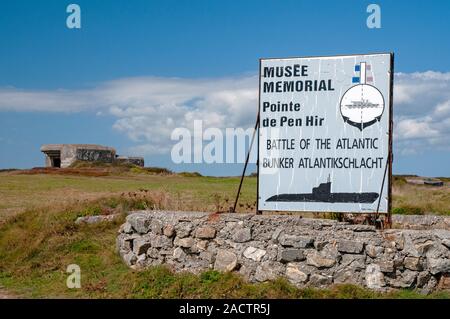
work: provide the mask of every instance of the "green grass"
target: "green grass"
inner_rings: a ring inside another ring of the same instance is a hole
[[[95,177],[56,175],[49,174],[23,175],[12,172],[0,173],[0,281],[8,290],[21,296],[43,298],[55,297],[94,298],[426,298],[450,298],[449,294],[444,292],[424,296],[415,291],[403,290],[388,294],[381,294],[351,285],[339,285],[326,289],[297,289],[282,279],[266,283],[254,284],[247,283],[237,275],[210,271],[197,275],[186,273],[174,274],[164,267],[153,267],[144,271],[134,271],[125,266],[115,251],[117,232],[124,216],[112,222],[93,225],[76,225],[75,220],[80,216],[117,213],[122,214],[128,210],[161,208],[208,211],[224,210],[232,204],[239,181],[237,177],[221,178],[197,176],[189,174],[185,176],[152,174],[145,172],[137,174],[125,174]],[[256,183],[256,178],[246,178],[242,191],[241,204],[237,209],[250,212],[254,206]],[[82,289],[67,289],[66,284],[67,274],[66,269],[69,264],[77,264],[81,267]],[[399,197],[416,190],[409,185],[400,185]],[[448,201],[445,195],[439,194],[441,200]]]
[[[136,191],[142,189],[164,192],[172,203],[171,209],[214,211],[228,211],[233,203],[240,177],[206,177],[193,173],[169,174],[160,169],[154,168],[155,174],[145,170],[139,173],[123,173],[96,177],[72,175],[39,174],[31,175],[24,175],[13,172],[0,173],[0,220],[5,216],[33,207],[40,207],[42,203],[55,202],[68,204],[81,200],[89,200],[110,195]],[[450,190],[448,185],[441,188],[437,187],[414,185],[407,184],[403,177],[395,177],[393,188],[393,214],[425,214],[450,215]],[[239,204],[236,210],[249,212],[256,210],[256,177],[245,177]]]
[[[0,204],[0,220],[5,216],[33,207],[39,207],[43,204],[51,202],[69,204],[82,200],[88,200],[111,195],[119,195],[125,192],[132,192],[144,189],[152,191],[157,191],[166,194],[172,204],[171,209],[214,211],[228,211],[235,197],[239,178],[235,177],[222,178],[218,177],[184,176],[175,175],[133,174],[94,177],[44,174],[24,175],[9,173],[0,173],[0,196],[2,200]],[[241,194],[239,210],[244,211],[255,211],[255,200],[256,178],[247,178],[244,183]]]
[[[408,184],[404,181],[400,179],[395,181],[393,187],[393,214],[398,214],[421,215],[425,214],[444,215],[450,216],[450,188],[447,184],[443,187],[438,187],[423,185],[416,185]]]
[[[119,226],[123,221],[124,216],[115,222],[92,225],[78,225],[73,222],[81,214],[95,214],[97,210],[114,209],[119,212],[134,208],[142,201],[134,196],[124,198],[112,197],[66,207],[62,206],[35,209],[15,215],[0,227],[0,285],[21,296],[37,298],[159,298],[426,298],[449,298],[449,294],[441,293],[424,296],[414,291],[400,291],[388,294],[382,294],[351,285],[338,285],[328,289],[297,289],[283,279],[257,284],[248,283],[235,274],[208,271],[198,275],[187,273],[173,273],[163,266],[155,267],[142,271],[134,271],[125,266],[115,250],[115,240]],[[81,269],[81,289],[67,289],[66,284],[67,275],[66,269],[69,264],[78,264]]]

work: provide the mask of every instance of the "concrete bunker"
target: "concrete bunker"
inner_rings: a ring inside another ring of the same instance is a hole
[[[98,162],[114,164],[112,163],[128,163],[144,167],[144,159],[141,157],[125,157],[116,155],[116,151],[114,148],[100,145],[90,144],[46,144],[41,147],[41,151],[45,154],[45,167],[66,168],[72,165],[75,161]]]

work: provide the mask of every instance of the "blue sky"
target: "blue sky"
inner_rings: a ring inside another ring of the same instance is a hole
[[[148,165],[166,166],[176,170],[193,170],[212,175],[239,174],[242,165],[209,165],[205,164],[177,165],[172,162],[167,148],[171,127],[186,125],[187,117],[176,117],[180,109],[173,106],[182,104],[194,113],[217,124],[249,127],[253,125],[256,107],[251,93],[257,90],[256,77],[259,57],[273,57],[384,52],[395,52],[395,71],[403,74],[396,76],[394,106],[397,136],[395,142],[394,173],[409,173],[433,176],[450,176],[450,147],[447,141],[450,136],[450,18],[450,1],[444,1],[141,1],[32,1],[2,1],[0,13],[0,168],[43,166],[43,157],[38,148],[43,143],[95,143],[115,146],[120,154],[144,155]],[[72,31],[66,27],[66,6],[75,2],[81,6],[82,29]],[[381,6],[381,29],[368,29],[366,25],[366,6],[374,2]],[[165,88],[179,86],[183,96],[172,96]],[[199,97],[210,102],[209,106],[190,102]],[[147,87],[154,99],[141,95]],[[217,116],[211,116],[211,106],[217,107]],[[225,110],[239,110],[231,114]]]

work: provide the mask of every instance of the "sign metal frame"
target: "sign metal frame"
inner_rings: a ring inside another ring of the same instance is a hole
[[[260,160],[259,156],[260,144],[260,127],[261,89],[262,61],[265,60],[296,59],[311,58],[325,58],[370,55],[390,55],[389,78],[389,99],[388,146],[388,157],[386,163],[385,171],[381,188],[383,190],[385,177],[389,178],[387,184],[388,188],[387,192],[388,196],[387,212],[379,213],[377,208],[377,212],[366,212],[363,214],[375,214],[376,218],[380,214],[386,215],[387,219],[385,223],[387,227],[391,227],[392,223],[391,217],[392,203],[392,168],[393,158],[392,143],[393,121],[393,93],[394,71],[394,52],[378,52],[376,53],[352,54],[329,55],[319,56],[301,56],[278,58],[259,58],[258,99],[257,124],[257,133],[258,137],[257,142],[257,160],[256,164],[257,168],[257,180],[256,203],[256,210],[257,214],[262,214],[262,211],[259,206],[260,192],[259,188],[260,168]],[[382,191],[379,196],[381,200]],[[346,214],[343,212],[336,212],[342,214]],[[279,212],[275,210],[274,212]]]

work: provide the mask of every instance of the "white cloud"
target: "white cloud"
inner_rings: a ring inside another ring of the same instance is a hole
[[[439,131],[432,127],[432,119],[429,117],[425,118],[419,119],[408,119],[400,120],[397,125],[397,133],[400,137],[400,139],[424,139],[431,138],[439,136]]]
[[[129,150],[143,154],[167,153],[172,142],[170,138],[172,130],[178,127],[193,128],[193,120],[203,120],[203,128],[212,127],[222,128],[231,127],[243,127],[252,126],[255,119],[255,113],[257,106],[257,76],[241,76],[228,78],[202,79],[164,78],[150,77],[126,78],[107,82],[88,90],[66,90],[44,91],[24,90],[12,88],[0,89],[0,111],[11,111],[76,112],[83,112],[88,111],[98,115],[110,114],[117,118],[113,126],[116,130],[124,133],[138,145]]]
[[[404,73],[396,74],[394,86],[394,135],[396,148],[403,153],[420,152],[432,149],[446,150],[450,150],[450,73],[445,73],[428,71],[421,73],[417,72],[408,74]]]
[[[450,100],[448,100],[446,101],[438,104],[435,109],[434,114],[435,112],[436,116],[450,116]]]
[[[211,127],[221,128],[247,126],[254,120],[257,103],[257,78],[253,76],[246,77],[198,80],[178,79],[145,78],[115,81],[110,83],[104,88],[108,93],[110,107],[108,107],[110,113],[118,118],[114,125],[115,129],[124,133],[131,139],[140,145],[130,150],[141,154],[161,154],[169,152],[169,146],[173,144],[170,138],[172,131],[178,127],[185,127],[193,130],[193,120],[203,120],[204,128]]]
[[[254,125],[257,107],[257,76],[247,75],[231,78],[193,79],[147,77],[125,78],[103,83],[90,89],[78,90],[26,90],[7,87],[0,89],[0,111],[91,112],[99,116],[107,114],[115,117],[114,129],[127,135],[135,144],[131,150],[135,154],[168,154],[173,143],[170,138],[173,129],[177,127],[186,127],[192,130],[193,120],[203,120],[204,128],[211,127],[223,128],[230,127],[239,127],[248,128]],[[421,151],[432,148],[449,149],[450,129],[450,73],[429,72],[399,73],[395,74],[394,109],[394,135],[396,148],[402,152]]]

